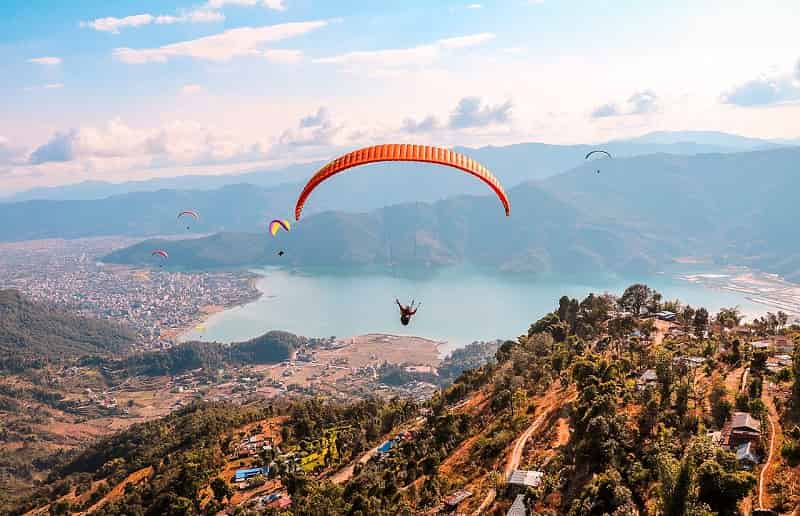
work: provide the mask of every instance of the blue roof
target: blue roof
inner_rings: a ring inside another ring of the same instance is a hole
[[[395,445],[395,441],[393,440],[388,440],[379,447],[378,450],[379,453],[386,453],[391,450],[391,448]]]
[[[267,474],[270,468],[258,468],[242,469],[236,470],[235,475],[235,480],[242,480],[261,474]]]

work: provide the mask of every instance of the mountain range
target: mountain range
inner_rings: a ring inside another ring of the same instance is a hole
[[[287,183],[266,187],[240,183],[210,190],[164,190],[132,193],[95,200],[33,201],[0,204],[0,219],[10,222],[0,226],[0,240],[111,235],[153,236],[187,231],[174,215],[181,209],[192,208],[202,213],[200,222],[189,222],[192,233],[216,233],[203,239],[188,233],[185,241],[148,241],[108,256],[108,262],[148,263],[154,246],[170,249],[170,266],[193,268],[230,267],[271,263],[298,266],[335,265],[377,266],[410,265],[436,266],[464,262],[510,272],[553,274],[635,273],[654,270],[679,255],[711,256],[721,263],[747,264],[800,280],[800,246],[793,236],[800,209],[792,199],[800,184],[795,165],[800,159],[800,148],[783,146],[739,152],[719,152],[689,155],[660,153],[585,162],[582,154],[589,146],[566,147],[523,144],[504,147],[486,147],[477,151],[507,186],[513,215],[506,220],[498,202],[477,180],[441,167],[396,163],[366,167],[335,178],[313,194],[303,218],[291,233],[272,239],[264,234],[267,220],[278,217],[288,218],[301,183]],[[753,148],[770,147],[769,142],[703,132],[704,143],[691,145],[733,144]],[[635,145],[677,145],[687,135],[654,133]],[[550,173],[559,166],[572,167],[561,173]],[[283,258],[275,254],[280,248],[287,252]]]
[[[623,157],[659,153],[690,155],[702,153],[724,153],[773,148],[783,145],[799,145],[800,141],[772,141],[710,131],[663,131],[625,140],[616,140],[596,145],[551,145],[539,143],[528,143],[497,147],[490,146],[476,149],[456,148],[488,166],[509,187],[528,180],[543,179],[579,165],[585,154],[593,148],[604,148],[616,156]],[[308,177],[324,163],[313,162],[272,170],[258,170],[239,174],[219,175],[194,175],[117,183],[101,181],[89,181],[63,186],[37,188],[0,198],[0,202],[17,202],[33,200],[93,200],[132,193],[165,190],[212,190],[235,184],[245,183],[267,188],[283,184],[300,182]],[[421,200],[426,201],[435,200],[447,195],[471,192],[462,190],[471,183],[456,183],[457,192],[452,183],[445,183]],[[418,197],[400,196],[386,197],[382,205],[414,200]],[[395,192],[398,185],[394,185],[387,192]],[[374,186],[368,181],[365,187]]]

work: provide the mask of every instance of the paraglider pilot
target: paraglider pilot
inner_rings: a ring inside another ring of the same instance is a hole
[[[395,300],[400,310],[401,315],[400,319],[402,324],[406,326],[409,324],[411,317],[417,313],[417,311],[421,305],[421,302],[415,309],[413,299],[409,306],[406,306],[400,303],[398,299]]]

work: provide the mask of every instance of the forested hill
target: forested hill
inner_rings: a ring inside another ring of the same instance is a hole
[[[16,290],[0,290],[0,370],[14,370],[48,362],[77,358],[88,355],[96,355],[107,356],[128,351],[135,342],[135,336],[133,332],[119,325],[105,321],[75,316],[62,310],[27,300]]]
[[[656,235],[644,235],[612,221],[599,221],[565,203],[533,184],[525,184],[509,191],[512,207],[512,217],[505,217],[499,201],[494,196],[460,197],[429,204],[420,203],[394,206],[364,214],[330,212],[306,217],[289,233],[281,233],[275,239],[263,234],[223,233],[204,238],[179,241],[148,241],[111,253],[104,261],[129,264],[152,264],[151,250],[162,247],[169,251],[170,257],[165,266],[194,268],[247,266],[257,264],[277,264],[297,266],[339,265],[346,266],[392,265],[435,266],[467,263],[509,272],[564,276],[613,272],[625,274],[649,273],[663,261],[687,251],[679,242],[664,241]],[[285,250],[285,256],[276,255],[279,250]]]
[[[531,514],[597,515],[734,516],[758,506],[788,515],[800,502],[798,493],[800,448],[800,326],[788,326],[779,312],[745,325],[735,307],[715,313],[664,298],[645,285],[633,285],[619,296],[591,294],[582,300],[562,297],[549,314],[534,322],[517,340],[504,342],[489,363],[463,373],[454,383],[426,401],[370,399],[346,403],[314,397],[292,401],[253,400],[245,405],[197,404],[157,421],[145,423],[91,445],[56,464],[47,482],[15,506],[18,513],[36,506],[55,514],[92,509],[98,514],[217,514],[221,509],[230,514],[412,515],[454,510],[459,513],[505,514],[516,500]],[[257,472],[250,479],[235,483],[234,471],[250,468]],[[240,452],[249,442],[272,443],[253,454]],[[280,510],[267,504],[281,498],[292,501]],[[662,311],[671,311],[670,322],[652,316]],[[779,358],[795,347],[794,356]]]
[[[800,187],[797,165],[800,161],[800,147],[730,154],[712,154],[692,156],[658,155],[609,160],[594,164],[601,172],[592,176],[590,165],[547,179],[542,185],[547,191],[599,221],[612,220],[645,234],[656,234],[669,241],[683,241],[694,249],[693,253],[709,255],[734,263],[756,266],[800,281],[800,240],[791,236],[797,233],[797,222],[800,218],[800,205],[795,200]]]

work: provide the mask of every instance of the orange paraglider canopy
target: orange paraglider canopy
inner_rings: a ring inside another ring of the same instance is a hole
[[[495,176],[485,167],[471,158],[449,149],[425,145],[411,144],[383,144],[359,149],[341,156],[328,163],[316,172],[303,189],[297,201],[295,209],[295,217],[298,221],[303,208],[312,191],[320,184],[331,177],[348,169],[362,165],[379,162],[394,161],[410,161],[437,164],[452,167],[472,175],[483,181],[496,193],[504,207],[506,216],[510,216],[510,204],[507,196],[502,186]]]

